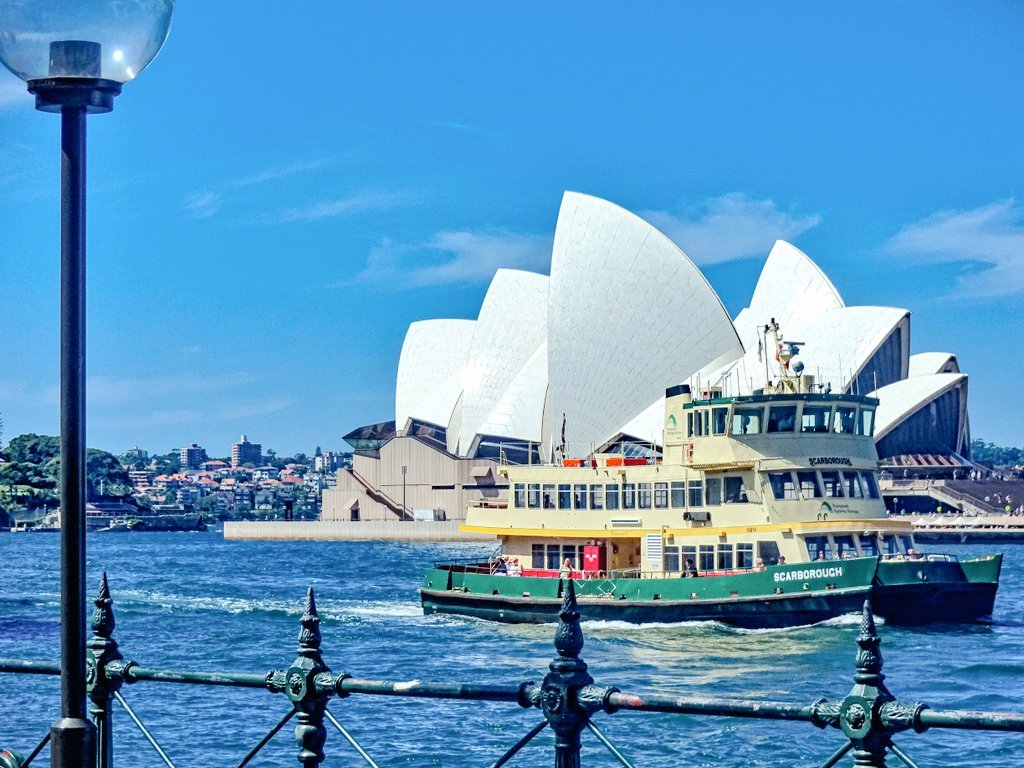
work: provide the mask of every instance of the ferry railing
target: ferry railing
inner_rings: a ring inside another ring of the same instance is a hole
[[[371,680],[331,671],[321,655],[322,638],[313,589],[308,590],[300,626],[297,656],[288,668],[261,673],[215,672],[151,669],[124,658],[113,636],[115,620],[106,574],[100,580],[87,647],[86,677],[90,713],[97,731],[95,758],[84,761],[98,768],[113,768],[113,703],[117,703],[169,768],[176,768],[173,760],[122,694],[122,688],[141,682],[185,684],[260,689],[287,697],[287,707],[281,717],[234,767],[245,768],[293,718],[297,761],[305,768],[314,768],[324,762],[328,728],[332,726],[367,765],[377,768],[377,762],[327,705],[355,695],[499,702],[541,711],[543,717],[489,766],[504,766],[547,727],[553,732],[554,768],[580,768],[582,735],[587,731],[624,767],[634,765],[594,722],[597,713],[654,712],[721,717],[800,721],[841,732],[840,743],[819,765],[831,768],[852,752],[853,765],[884,768],[889,753],[910,768],[918,766],[893,738],[899,733],[946,729],[1024,733],[1024,713],[933,709],[923,703],[898,699],[885,687],[879,639],[869,600],[864,605],[857,643],[855,682],[848,696],[834,702],[822,697],[805,704],[755,699],[629,693],[614,686],[598,686],[580,655],[585,642],[573,582],[565,579],[563,601],[554,640],[556,655],[541,683],[504,684]],[[0,658],[0,673],[60,675],[58,664]],[[48,733],[25,756],[10,750],[0,750],[0,768],[28,768],[47,746]]]

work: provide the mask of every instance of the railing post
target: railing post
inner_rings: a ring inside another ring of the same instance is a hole
[[[323,725],[327,701],[331,694],[330,685],[317,685],[317,676],[330,671],[323,661],[320,652],[321,636],[313,589],[309,587],[299,635],[298,656],[285,674],[285,691],[297,711],[295,737],[299,750],[297,757],[303,768],[315,768],[321,764],[325,757],[323,749],[326,738],[326,730]]]
[[[123,680],[123,658],[112,635],[115,625],[115,620],[106,573],[102,573],[95,599],[91,625],[94,634],[86,641],[86,674],[87,690],[90,701],[90,712],[96,727],[96,768],[113,768],[112,702],[113,694],[121,687]]]
[[[577,605],[573,580],[569,579],[564,582],[563,605],[559,613],[559,623],[556,633],[554,643],[558,655],[549,665],[549,672],[543,680],[540,693],[543,712],[555,735],[555,768],[580,768],[580,736],[589,719],[589,712],[580,706],[577,695],[579,690],[593,683],[593,679],[587,671],[587,664],[578,656],[584,645],[584,638],[580,624],[580,615]]]

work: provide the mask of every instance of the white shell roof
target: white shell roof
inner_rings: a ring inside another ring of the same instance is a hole
[[[548,381],[547,341],[545,341],[535,352],[503,392],[485,421],[479,427],[476,433],[484,435],[500,435],[538,442],[542,441],[542,428],[544,404]]]
[[[573,192],[564,193],[554,238],[549,299],[548,398],[546,411],[550,430],[558,435],[565,412],[568,454],[584,453],[617,432],[624,420],[633,419],[664,394],[665,387],[682,381],[704,366],[724,363],[743,354],[739,338],[719,298],[690,259],[664,235],[637,216],[605,200]]]
[[[757,344],[758,335],[756,327],[765,325],[774,317],[784,330],[798,322],[806,322],[824,311],[845,306],[839,292],[818,266],[806,254],[787,242],[778,239],[774,245],[763,267],[748,307],[736,316],[737,331],[746,349]]]
[[[936,399],[949,390],[966,382],[967,376],[961,373],[937,373],[939,374],[921,375],[895,382],[872,392],[870,396],[878,398],[880,402],[876,412],[875,441],[879,440],[926,404]]]
[[[959,373],[959,367],[955,354],[943,352],[929,352],[927,353],[920,353],[910,356],[908,377],[913,377],[941,373]]]
[[[463,387],[463,374],[470,350],[475,320],[436,319],[410,323],[403,345],[398,367],[395,411],[396,429],[402,430],[409,418],[416,418],[443,426],[448,424]]]
[[[505,402],[500,410],[495,409],[521,370],[546,340],[548,301],[548,276],[517,270],[499,269],[490,284],[477,320],[465,370],[459,444],[460,453],[467,451],[476,434],[493,434],[510,437],[526,437],[513,431],[525,420],[526,414],[519,412],[526,403],[514,396]],[[539,437],[541,403],[533,432]]]

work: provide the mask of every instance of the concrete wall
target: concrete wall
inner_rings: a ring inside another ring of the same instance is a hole
[[[462,533],[458,530],[459,523],[455,521],[421,522],[404,522],[394,520],[360,522],[338,521],[329,522],[315,521],[280,521],[264,522],[242,521],[226,521],[224,527],[224,538],[232,540],[366,540],[401,541],[494,541],[495,537],[489,535]]]

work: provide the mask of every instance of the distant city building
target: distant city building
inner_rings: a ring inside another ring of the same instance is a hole
[[[131,463],[133,464],[139,461],[143,461],[144,462],[149,460],[149,456],[148,452],[135,446],[125,451],[123,458],[127,463]]]
[[[317,472],[335,472],[336,470],[344,467],[351,466],[351,454],[328,451],[314,457],[314,470]]]
[[[246,435],[243,434],[238,442],[232,445],[231,466],[236,467],[248,463],[259,465],[262,461],[262,445],[249,442]]]
[[[180,449],[179,454],[181,467],[189,469],[199,469],[204,462],[208,461],[209,457],[204,449],[194,442],[187,447]]]

